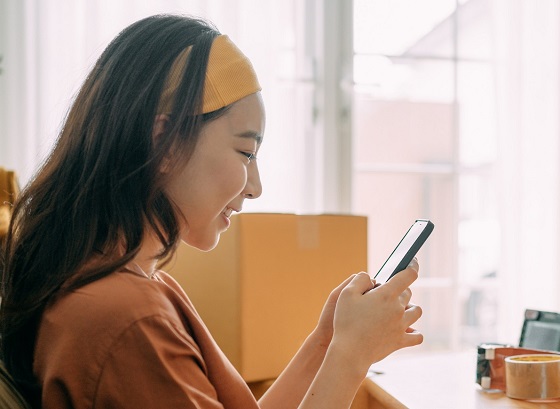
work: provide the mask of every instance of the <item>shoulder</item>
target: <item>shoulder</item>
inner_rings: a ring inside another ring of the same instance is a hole
[[[162,279],[157,278],[152,280],[134,273],[118,272],[80,288],[58,300],[44,312],[39,329],[36,352],[40,355],[42,351],[58,352],[63,355],[70,350],[76,351],[83,350],[95,351],[102,354],[126,331],[136,323],[148,318],[158,317],[173,324],[177,328],[181,328],[187,336],[190,322],[196,314],[188,298],[169,276],[165,275]]]
[[[106,321],[109,315],[112,319],[137,320],[152,314],[156,311],[163,314],[175,311],[170,297],[177,296],[176,291],[171,291],[168,285],[163,281],[152,280],[133,273],[123,272],[117,272],[87,285],[62,298],[47,310],[47,314],[61,314],[67,319],[86,317],[93,319],[98,318]]]
[[[87,285],[60,299],[46,310],[41,320],[35,352],[34,370],[42,385],[43,391],[54,402],[69,395],[74,402],[88,402],[82,406],[92,407],[103,379],[111,381],[103,386],[111,391],[103,394],[120,396],[115,387],[123,388],[137,371],[145,374],[152,370],[163,376],[165,366],[157,365],[157,360],[162,356],[175,356],[179,354],[196,366],[201,366],[202,360],[200,351],[191,333],[190,322],[197,320],[186,296],[168,275],[163,274],[151,280],[138,274],[118,272]],[[121,384],[115,380],[122,375]],[[141,379],[152,379],[144,375]]]
[[[103,329],[107,332],[120,331],[136,321],[156,315],[171,321],[183,321],[181,316],[193,309],[189,299],[177,283],[169,275],[159,271],[157,277],[151,279],[132,273],[124,272],[116,272],[102,279],[87,285],[62,298],[45,311],[44,319],[63,322],[68,326],[81,326],[73,329],[88,332],[91,327]]]

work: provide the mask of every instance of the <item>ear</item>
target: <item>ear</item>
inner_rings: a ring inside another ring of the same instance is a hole
[[[169,125],[170,119],[168,115],[162,114],[158,114],[155,118],[152,133],[152,138],[154,139],[154,143],[157,143],[157,140],[164,134],[167,129]]]
[[[153,143],[156,147],[160,141],[159,140],[165,133],[168,129],[170,123],[170,119],[168,115],[162,114],[158,114],[155,118],[152,133]],[[169,152],[161,163],[160,170],[161,173],[168,173],[170,167],[170,163]]]

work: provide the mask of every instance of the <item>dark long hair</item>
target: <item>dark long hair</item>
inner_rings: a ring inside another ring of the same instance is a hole
[[[172,254],[179,241],[178,215],[163,189],[167,180],[160,170],[172,149],[174,158],[185,164],[194,148],[202,125],[220,115],[220,111],[203,115],[198,114],[202,106],[203,86],[210,48],[213,40],[220,33],[207,22],[183,16],[157,15],[138,21],[121,32],[104,51],[85,81],[68,114],[53,151],[30,183],[22,192],[15,206],[3,256],[0,319],[2,360],[28,399],[37,402],[40,391],[33,373],[33,359],[38,327],[45,307],[56,298],[107,275],[122,267],[136,256],[147,229],[151,229],[161,242],[163,250],[159,257],[164,259]],[[188,46],[192,47],[165,134],[155,141],[152,134],[159,101],[167,75],[175,58]]]

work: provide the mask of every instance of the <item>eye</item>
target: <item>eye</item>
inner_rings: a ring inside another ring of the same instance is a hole
[[[250,162],[253,161],[257,159],[256,154],[250,152],[246,152],[242,151],[240,153],[246,157]]]

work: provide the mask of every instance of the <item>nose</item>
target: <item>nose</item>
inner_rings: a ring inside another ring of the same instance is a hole
[[[256,162],[252,162],[248,167],[247,182],[243,194],[244,197],[250,199],[255,199],[261,196],[262,192],[262,187],[258,167]]]

